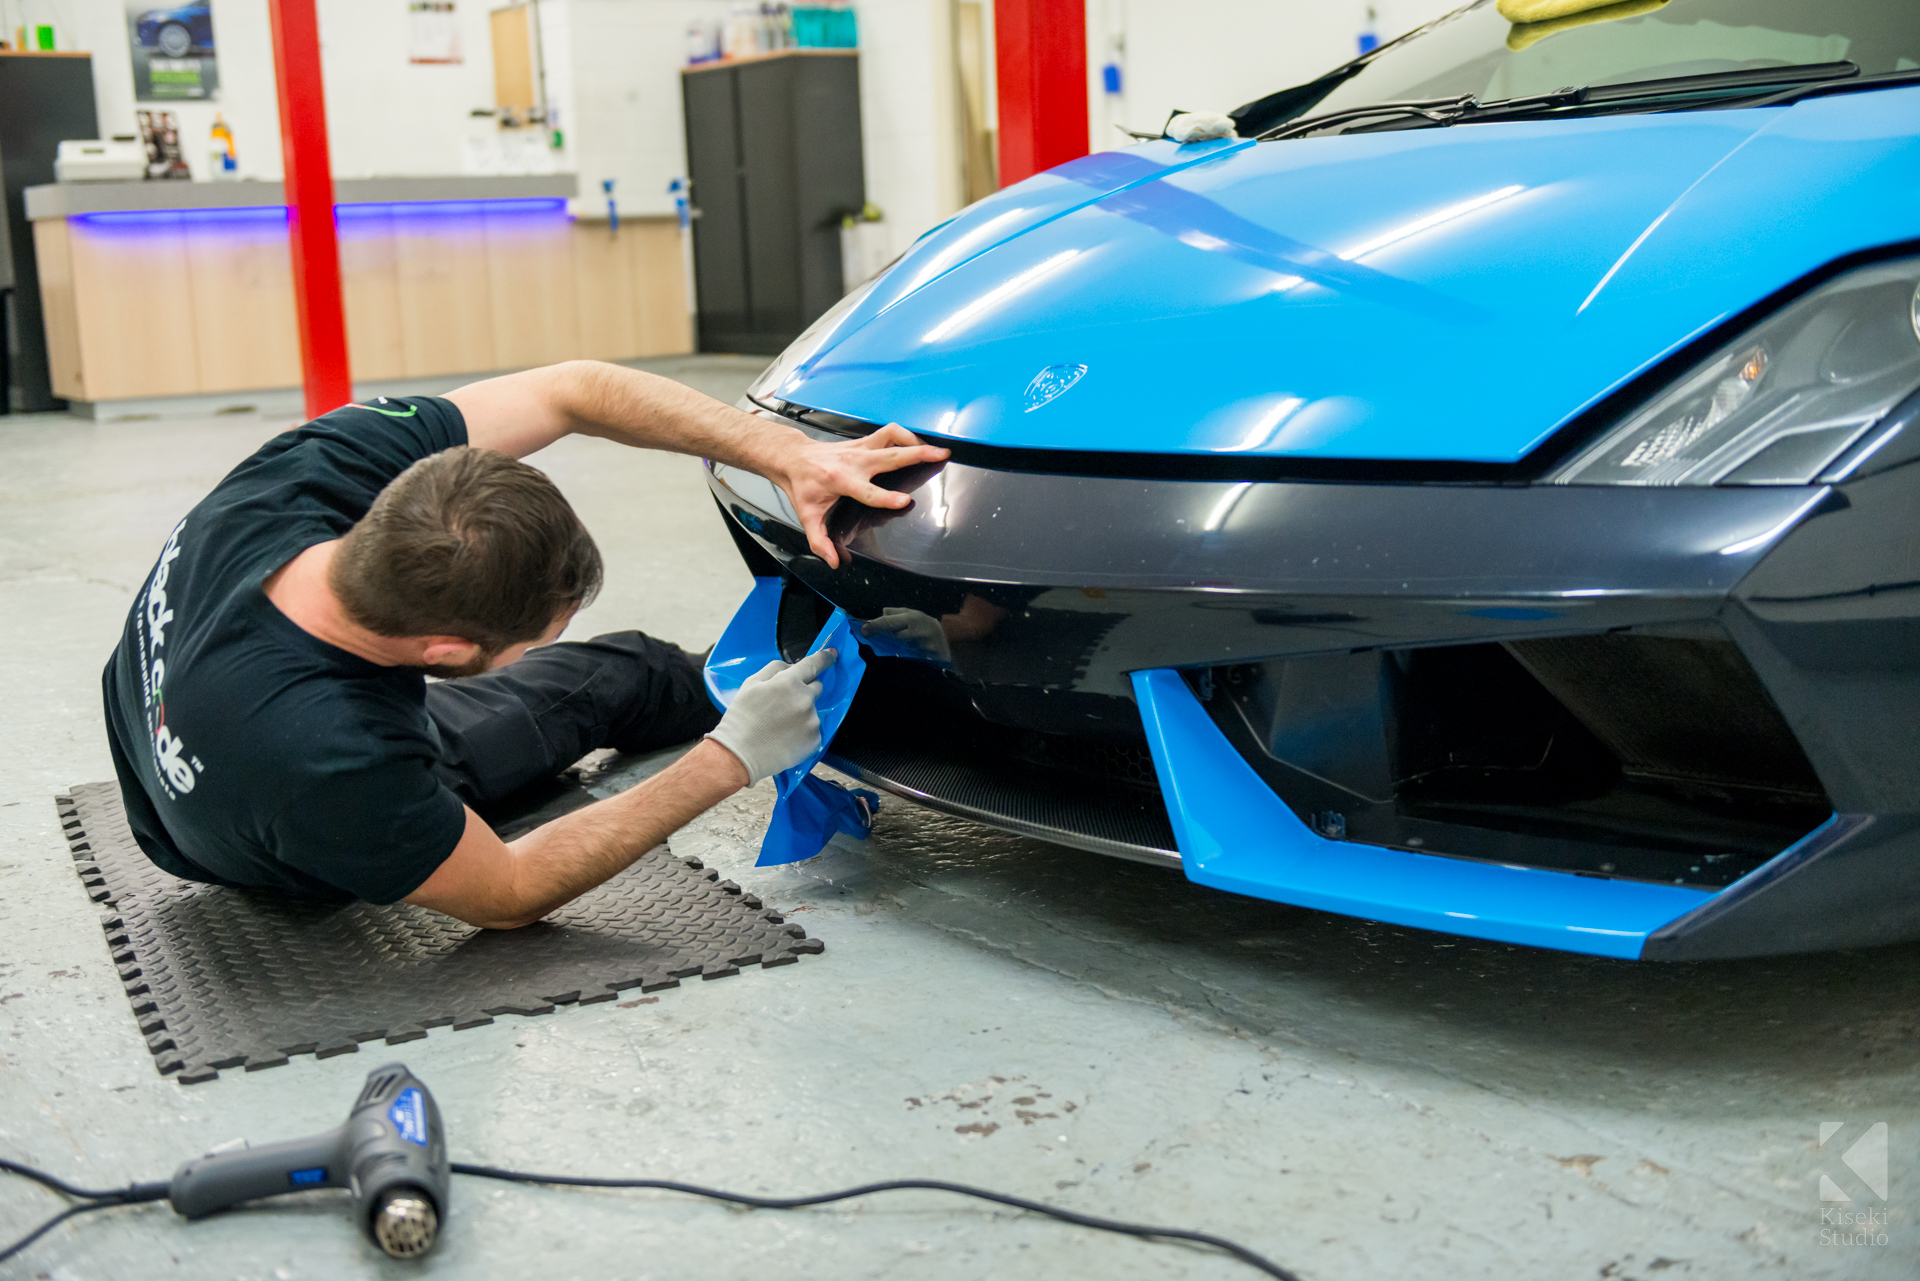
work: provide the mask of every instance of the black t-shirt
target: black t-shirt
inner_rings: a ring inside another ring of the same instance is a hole
[[[388,903],[414,891],[455,848],[464,830],[464,805],[431,772],[436,753],[420,674],[371,663],[307,634],[269,602],[261,584],[299,552],[347,533],[389,481],[418,459],[468,442],[464,419],[453,404],[438,398],[383,399],[342,408],[275,438],[234,470],[175,527],[135,604],[103,678],[107,727],[132,832],[155,865],[186,879]]]

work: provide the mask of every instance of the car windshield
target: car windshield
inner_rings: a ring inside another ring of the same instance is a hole
[[[1264,130],[1284,120],[1395,101],[1472,96],[1484,102],[1543,94],[1568,86],[1596,86],[1813,64],[1854,63],[1862,76],[1920,69],[1920,0],[1621,0],[1550,21],[1516,24],[1501,15],[1494,0],[1479,0],[1361,63],[1324,78],[1327,93],[1302,92],[1253,124]]]

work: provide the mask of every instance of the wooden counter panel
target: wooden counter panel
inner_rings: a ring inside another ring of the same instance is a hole
[[[35,221],[33,227],[52,389],[55,395],[69,399],[86,400],[78,324],[78,310],[72,273],[70,231],[66,219]]]
[[[275,388],[299,383],[302,375],[287,233],[284,219],[187,222],[182,227],[194,321],[191,327],[197,380],[193,390],[202,394]]]
[[[197,342],[198,320],[193,304],[192,276],[184,221],[174,217],[125,226],[69,221],[69,241],[85,400],[106,400],[194,394],[201,390]]]
[[[396,243],[394,237],[396,218],[389,214],[356,213],[338,220],[338,240],[350,371],[358,380],[389,380],[407,375]]]
[[[635,243],[641,238],[641,229],[628,225],[615,232],[605,222],[575,223],[573,264],[578,310],[579,355],[593,359],[615,359],[640,352],[640,311],[631,264]]]
[[[496,355],[502,368],[513,369],[545,365],[577,356],[581,351],[575,270],[573,260],[575,233],[572,222],[545,216],[509,212],[485,214]]]
[[[685,281],[677,222],[661,219],[624,221],[616,233],[604,222],[576,222],[574,236],[581,356],[612,360],[690,351],[692,330],[687,317]]]
[[[491,371],[505,366],[496,353],[487,235],[471,216],[453,217],[414,214],[394,219],[395,253],[399,283],[398,298],[406,366],[403,375],[410,377]]]
[[[683,355],[695,350],[694,328],[688,291],[688,266],[677,220],[663,219],[645,224],[646,235],[635,240],[631,265],[640,321],[639,344],[633,356]]]
[[[517,212],[440,215],[410,212],[352,215],[340,221],[343,292],[353,376],[359,381],[480,374],[583,357],[613,360],[686,353],[693,349],[680,232],[673,219],[630,219],[614,234],[606,224]],[[74,401],[114,401],[298,386],[302,376],[285,220],[200,219],[166,215],[133,223],[102,223],[80,218],[34,221],[55,392]]]

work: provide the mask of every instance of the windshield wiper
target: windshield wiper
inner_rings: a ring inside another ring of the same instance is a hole
[[[1387,101],[1293,120],[1258,136],[1263,141],[1291,138],[1337,125],[1379,116],[1416,117],[1436,126],[1544,112],[1563,113],[1567,108],[1665,100],[1701,94],[1722,94],[1726,91],[1789,84],[1795,86],[1789,93],[1807,93],[1826,86],[1822,83],[1859,77],[1859,66],[1849,61],[1733,71],[1595,86],[1570,86],[1552,92],[1483,102],[1468,93],[1451,98]]]
[[[1856,63],[1844,61],[1750,69],[1592,86],[1587,88],[1585,102],[1606,102],[1686,96],[1697,93],[1718,93],[1730,89],[1792,85],[1857,78],[1861,70]]]
[[[1256,137],[1302,115],[1381,56],[1466,13],[1464,8],[1446,13],[1394,39],[1388,40],[1309,82],[1285,88],[1244,104],[1229,113],[1242,137]]]
[[[1557,107],[1580,101],[1585,89],[1566,88],[1553,93],[1481,103],[1471,93],[1445,98],[1388,101],[1335,111],[1291,121],[1257,136],[1260,141],[1277,140],[1299,136],[1336,125],[1378,116],[1410,116],[1422,118],[1435,125],[1451,125],[1471,115],[1489,111],[1528,110]]]
[[[1797,86],[1740,103],[1744,107],[1757,107],[1787,104],[1811,97],[1916,84],[1920,84],[1920,68],[1877,73],[1833,82]]]

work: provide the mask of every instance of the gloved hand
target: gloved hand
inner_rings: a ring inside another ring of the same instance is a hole
[[[861,630],[868,637],[891,636],[903,644],[941,663],[950,663],[952,659],[950,644],[938,620],[923,612],[906,608],[888,607],[883,610],[881,617],[864,624]]]
[[[743,683],[718,726],[706,736],[732,752],[745,768],[752,784],[799,764],[819,748],[820,726],[815,703],[823,688],[818,679],[838,659],[835,650],[824,649],[793,664],[773,661]]]

